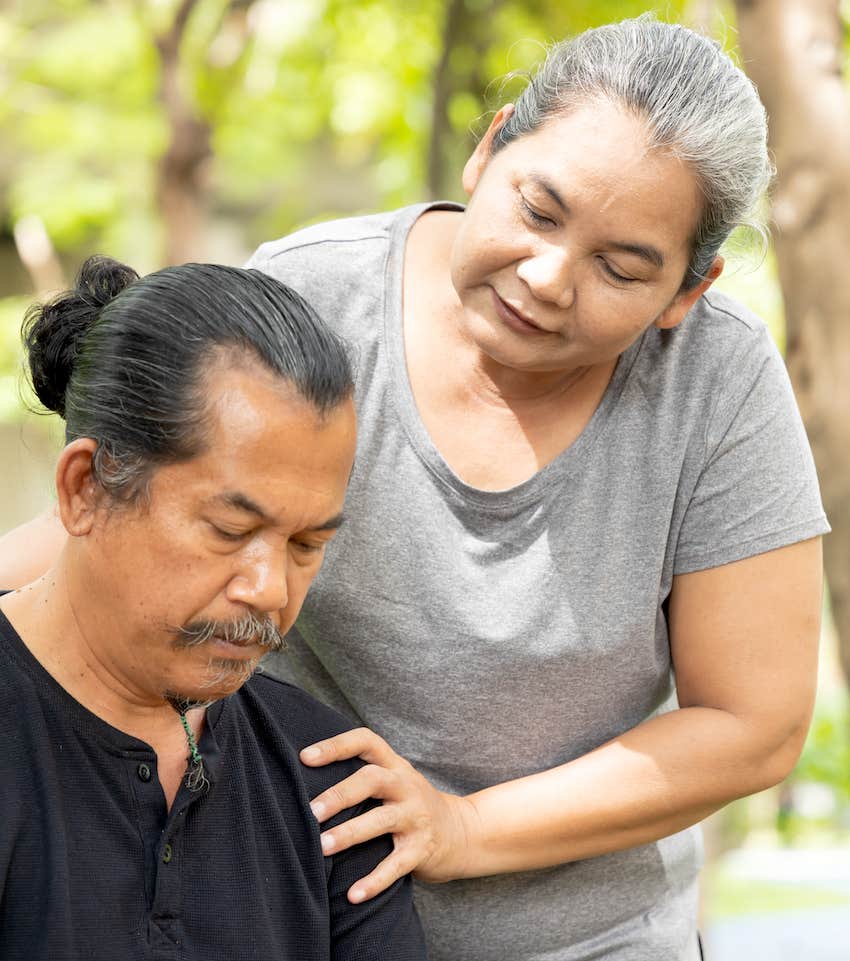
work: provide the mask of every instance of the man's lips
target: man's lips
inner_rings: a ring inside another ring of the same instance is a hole
[[[541,327],[507,303],[491,288],[494,305],[497,313],[501,320],[508,326],[519,333],[534,336],[546,335],[552,332]]]
[[[256,639],[238,640],[227,640],[220,636],[216,635],[211,638],[209,643],[220,649],[243,656],[255,656],[258,651],[262,650],[261,646]]]

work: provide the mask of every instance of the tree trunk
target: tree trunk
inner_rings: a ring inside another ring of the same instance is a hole
[[[444,199],[452,197],[457,191],[459,183],[458,163],[466,159],[463,149],[458,150],[459,145],[449,117],[450,98],[456,93],[466,91],[480,98],[484,83],[482,76],[481,63],[489,45],[489,25],[501,1],[494,0],[471,12],[465,0],[447,0],[444,21],[440,56],[434,70],[431,133],[427,163],[428,190],[432,199]],[[460,69],[452,64],[453,56],[458,49],[467,46],[472,51],[471,66]],[[468,153],[474,148],[470,143]]]
[[[432,199],[444,197],[444,173],[445,169],[444,148],[446,137],[451,134],[451,126],[448,114],[448,106],[451,90],[450,59],[454,41],[458,34],[463,14],[464,0],[448,0],[442,37],[442,46],[440,56],[434,70],[431,133],[428,153],[427,174],[429,192]]]
[[[787,362],[817,463],[824,502],[834,532],[824,541],[825,563],[844,674],[850,682],[850,319],[850,104],[841,71],[843,34],[838,0],[737,0],[738,27],[745,68],[757,85],[770,119],[770,137],[778,171],[772,202],[774,238],[787,322]]]
[[[180,264],[190,260],[203,260],[207,214],[205,173],[212,154],[209,125],[197,115],[181,87],[180,76],[180,47],[189,17],[198,0],[182,0],[170,29],[155,38],[161,61],[161,77],[160,96],[164,106],[170,131],[169,144],[159,164],[157,180],[157,198],[165,230],[165,245],[164,256],[166,264]]]
[[[13,235],[18,255],[29,273],[34,291],[40,296],[64,290],[68,286],[65,280],[63,270],[43,221],[40,216],[32,214],[24,217],[14,224]]]

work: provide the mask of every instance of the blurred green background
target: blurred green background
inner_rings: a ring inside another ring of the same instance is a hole
[[[659,8],[630,0],[417,0],[182,0],[18,0],[0,8],[0,494],[0,532],[31,516],[50,502],[52,462],[63,436],[55,419],[28,414],[18,337],[25,305],[71,281],[80,262],[91,253],[109,253],[145,273],[167,263],[201,260],[240,264],[256,245],[311,221],[392,207],[433,197],[461,199],[460,168],[493,112],[515,92],[548,43],[573,31],[654,9],[659,18],[686,23],[711,34],[737,56],[736,4],[712,0],[669,0]],[[717,961],[850,958],[839,938],[850,933],[850,866],[850,805],[850,712],[837,632],[826,605],[819,704],[803,758],[786,785],[731,806],[707,824],[709,863],[705,878],[705,920],[710,958]],[[785,308],[775,255],[744,234],[732,240],[721,285],[766,318],[781,347],[786,343]],[[846,37],[845,9],[835,0],[799,0],[832,10]],[[827,933],[822,948],[808,941],[807,920]]]

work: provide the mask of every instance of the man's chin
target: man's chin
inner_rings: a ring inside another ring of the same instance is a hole
[[[201,706],[230,696],[241,688],[255,672],[258,666],[258,661],[253,660],[216,658],[209,661],[204,677],[199,678],[196,684],[182,684],[176,689],[170,690],[165,697],[171,702],[177,701],[193,706]]]

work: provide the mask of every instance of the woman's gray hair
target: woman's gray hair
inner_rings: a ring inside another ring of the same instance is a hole
[[[595,99],[605,99],[644,118],[652,147],[666,149],[692,167],[704,198],[703,210],[693,241],[693,250],[683,286],[690,289],[706,276],[720,248],[734,228],[747,224],[765,237],[766,230],[754,214],[773,172],[767,149],[767,116],[753,84],[717,43],[680,25],[656,21],[651,15],[594,28],[555,45],[515,103],[515,110],[498,132],[490,149],[494,153],[518,138],[539,128],[548,118],[567,115],[571,109]]]

